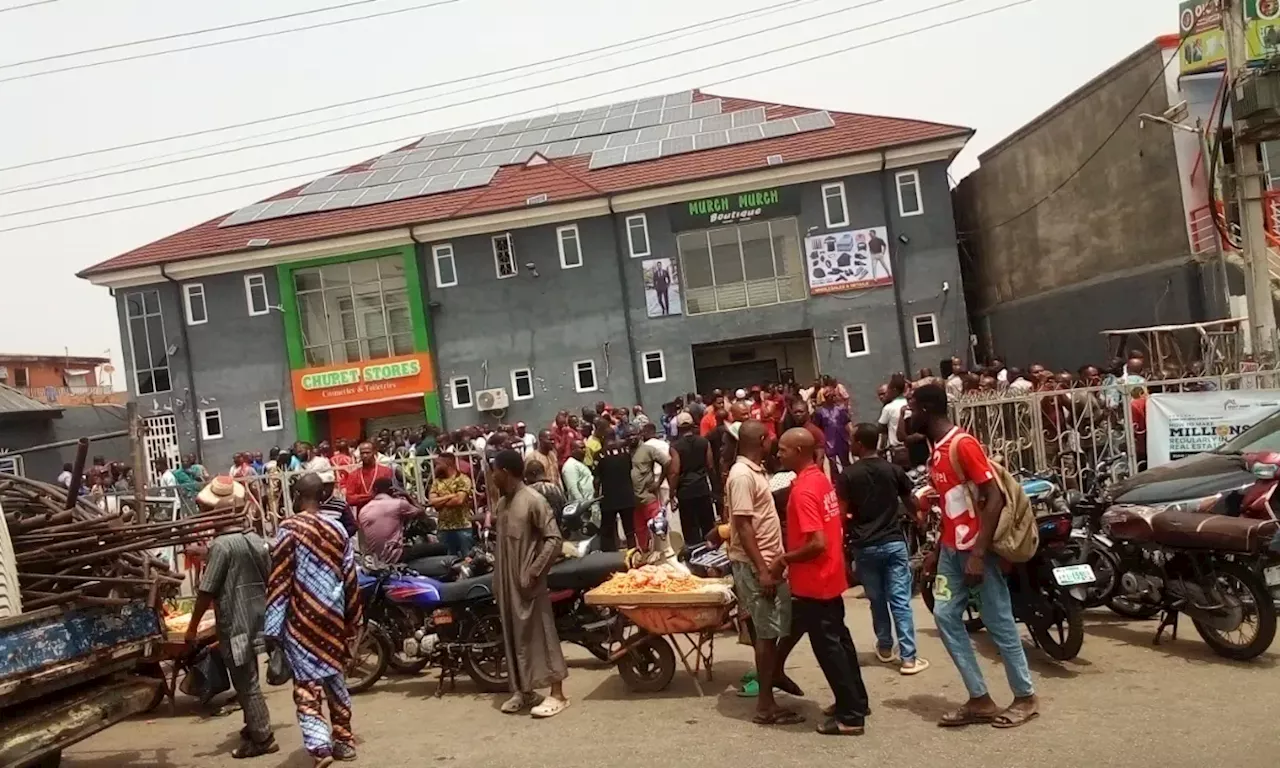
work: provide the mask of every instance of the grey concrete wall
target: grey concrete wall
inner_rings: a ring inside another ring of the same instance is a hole
[[[250,316],[245,295],[244,271],[195,279],[204,286],[209,322],[186,327],[189,345],[183,343],[182,330],[185,320],[180,287],[169,283],[119,290],[116,298],[130,396],[136,395],[131,346],[125,312],[125,295],[144,290],[159,290],[168,345],[179,347],[170,358],[171,392],[136,398],[143,416],[173,412],[177,419],[181,452],[195,452],[199,427],[194,411],[212,408],[221,409],[224,438],[203,442],[202,461],[212,472],[228,469],[233,454],[240,451],[267,451],[270,447],[292,442],[295,431],[290,379],[282,316],[275,309],[264,315]],[[263,432],[258,404],[268,400],[280,400],[284,421],[284,430]],[[279,305],[279,292],[275,270],[261,270],[266,279],[269,304]],[[196,385],[193,392],[187,372],[188,355]]]
[[[103,405],[70,407],[63,410],[59,418],[27,418],[0,423],[0,449],[13,451],[34,446],[117,432],[127,428],[127,418],[124,406]],[[76,447],[73,445],[22,454],[25,474],[30,478],[47,482],[55,482],[63,464],[73,461]],[[89,457],[102,456],[109,462],[119,461],[131,464],[129,441],[125,435],[92,442],[90,446]]]
[[[469,376],[473,392],[502,386],[512,395],[511,370],[531,367],[534,378],[534,398],[512,402],[504,421],[549,422],[558,409],[577,408],[600,401],[630,404],[637,400],[619,281],[618,258],[613,231],[606,216],[577,221],[584,265],[562,270],[556,236],[557,225],[512,230],[519,273],[515,277],[497,280],[490,234],[451,240],[459,284],[441,289],[436,283],[430,243],[419,248],[445,426],[452,429],[486,420],[475,408],[455,408],[449,382],[453,377]],[[599,392],[575,392],[573,362],[595,359]],[[525,265],[531,262],[537,267],[537,278]]]

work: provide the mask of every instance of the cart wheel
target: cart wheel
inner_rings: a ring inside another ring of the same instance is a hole
[[[139,676],[157,680],[160,684],[156,686],[153,697],[142,712],[144,714],[152,712],[163,702],[167,695],[167,681],[162,666],[157,663],[145,663],[138,666],[134,672]]]
[[[635,645],[617,662],[619,674],[630,690],[639,693],[655,693],[665,690],[673,679],[676,669],[675,653],[670,643],[665,637],[657,635],[649,635],[648,639]]]

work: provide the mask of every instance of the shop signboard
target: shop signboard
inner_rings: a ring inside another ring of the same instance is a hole
[[[874,227],[865,229],[838,231],[805,238],[805,255],[810,293],[816,295],[892,285],[893,277],[886,227]]]
[[[747,191],[679,203],[669,206],[669,215],[672,231],[698,230],[746,223],[754,220],[796,215],[800,212],[800,197],[798,187],[778,187]]]
[[[1153,394],[1149,396],[1146,411],[1148,467],[1156,467],[1181,458],[1217,448],[1280,408],[1280,392],[1273,390],[1229,390],[1224,391]]]
[[[1221,0],[1183,0],[1179,7],[1179,32],[1182,42],[1178,52],[1180,73],[1187,74],[1223,68],[1226,62],[1226,40],[1223,25],[1223,10]]]
[[[1250,61],[1264,60],[1280,54],[1280,0],[1245,0],[1244,5],[1246,47],[1247,55]]]
[[[313,411],[353,405],[422,396],[434,389],[430,356],[426,354],[414,354],[382,359],[295,370],[292,377],[295,406],[301,410]]]

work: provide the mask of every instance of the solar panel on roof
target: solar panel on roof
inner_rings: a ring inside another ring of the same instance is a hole
[[[728,133],[729,143],[734,144],[751,142],[760,140],[764,138],[763,131],[760,125],[747,125],[730,129]]]
[[[549,159],[555,159],[572,156],[575,152],[577,142],[572,140],[553,143],[549,146],[546,155]]]
[[[766,120],[765,108],[760,107],[749,109],[731,113],[733,127],[737,127],[764,123]]]
[[[660,154],[660,145],[657,141],[653,142],[633,144],[626,149],[625,162],[630,163],[659,158]]]
[[[545,136],[545,140],[552,142],[562,141],[573,138],[574,133],[574,129],[573,125],[560,125],[549,128]]]
[[[335,192],[318,210],[329,210],[337,208],[344,208],[349,207],[364,194],[365,190],[354,189]]]
[[[723,114],[706,118],[701,120],[698,133],[705,133],[714,131],[727,130],[733,126],[733,119],[731,114]]]
[[[298,215],[318,211],[322,205],[332,197],[334,193],[328,193],[326,194],[309,195],[301,198],[297,206],[292,210],[290,215]]]
[[[358,200],[353,207],[359,207],[376,204],[387,201],[391,193],[395,189],[396,185],[382,185],[382,186],[371,188],[366,191],[365,195]]]
[[[268,203],[257,203],[244,207],[236,211],[220,224],[220,226],[228,226],[246,223],[253,221],[258,214],[267,207]]]
[[[362,183],[372,176],[372,172],[358,172],[343,176],[340,180],[338,184],[333,187],[333,191],[342,191],[359,188],[364,185]]]
[[[589,168],[593,170],[606,167],[622,164],[625,160],[626,147],[599,150],[593,153]]]
[[[332,191],[334,188],[342,179],[342,175],[335,175],[331,176],[323,177],[312,182],[302,189],[300,194],[304,195]]]
[[[454,172],[459,172],[466,171],[482,167],[488,155],[470,155],[459,158],[451,170]]]
[[[638,141],[643,142],[656,141],[668,138],[671,126],[665,125],[658,125],[645,128],[640,131]]]
[[[727,145],[728,143],[727,131],[723,130],[696,134],[694,137],[695,150],[699,151]]]
[[[607,147],[612,148],[628,146],[637,142],[639,135],[639,130],[634,131],[628,131],[612,134],[608,139]]]
[[[405,199],[421,195],[425,189],[429,180],[427,179],[420,179],[398,184],[389,195],[388,200],[396,200]]]
[[[793,134],[799,132],[794,119],[789,118],[765,122],[762,126],[763,131],[766,138],[775,138]]]
[[[834,126],[834,121],[828,112],[824,111],[803,114],[794,118],[798,129],[801,132],[824,129],[829,128]]]
[[[663,140],[661,143],[661,149],[660,156],[663,157],[695,151],[694,136],[681,136]]]
[[[578,155],[587,154],[606,147],[608,143],[609,136],[601,134],[578,139],[574,154]]]
[[[696,118],[706,117],[720,113],[721,109],[719,99],[695,102],[691,106],[691,117]]]

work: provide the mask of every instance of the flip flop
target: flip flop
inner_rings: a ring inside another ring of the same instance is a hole
[[[849,726],[841,723],[832,716],[821,725],[817,727],[816,732],[822,735],[845,736],[858,736],[863,734],[865,730],[863,726]]]
[[[759,692],[759,683],[757,679],[752,679],[743,683],[737,692],[737,696],[743,698],[754,698],[758,696]]]
[[[243,741],[240,745],[231,752],[231,756],[235,759],[244,759],[279,752],[280,748],[276,741],[272,736],[267,742],[258,743],[248,740]]]
[[[973,712],[964,706],[954,711],[943,715],[939,720],[937,725],[944,728],[965,726],[973,724],[993,724],[998,715]]]
[[[753,718],[752,722],[758,725],[775,726],[787,726],[800,724],[804,722],[804,716],[790,710],[781,709],[769,714],[758,714]]]
[[[992,719],[991,724],[994,728],[1005,729],[1016,728],[1023,725],[1039,716],[1039,711],[1033,711],[1029,712],[1007,709]]]

